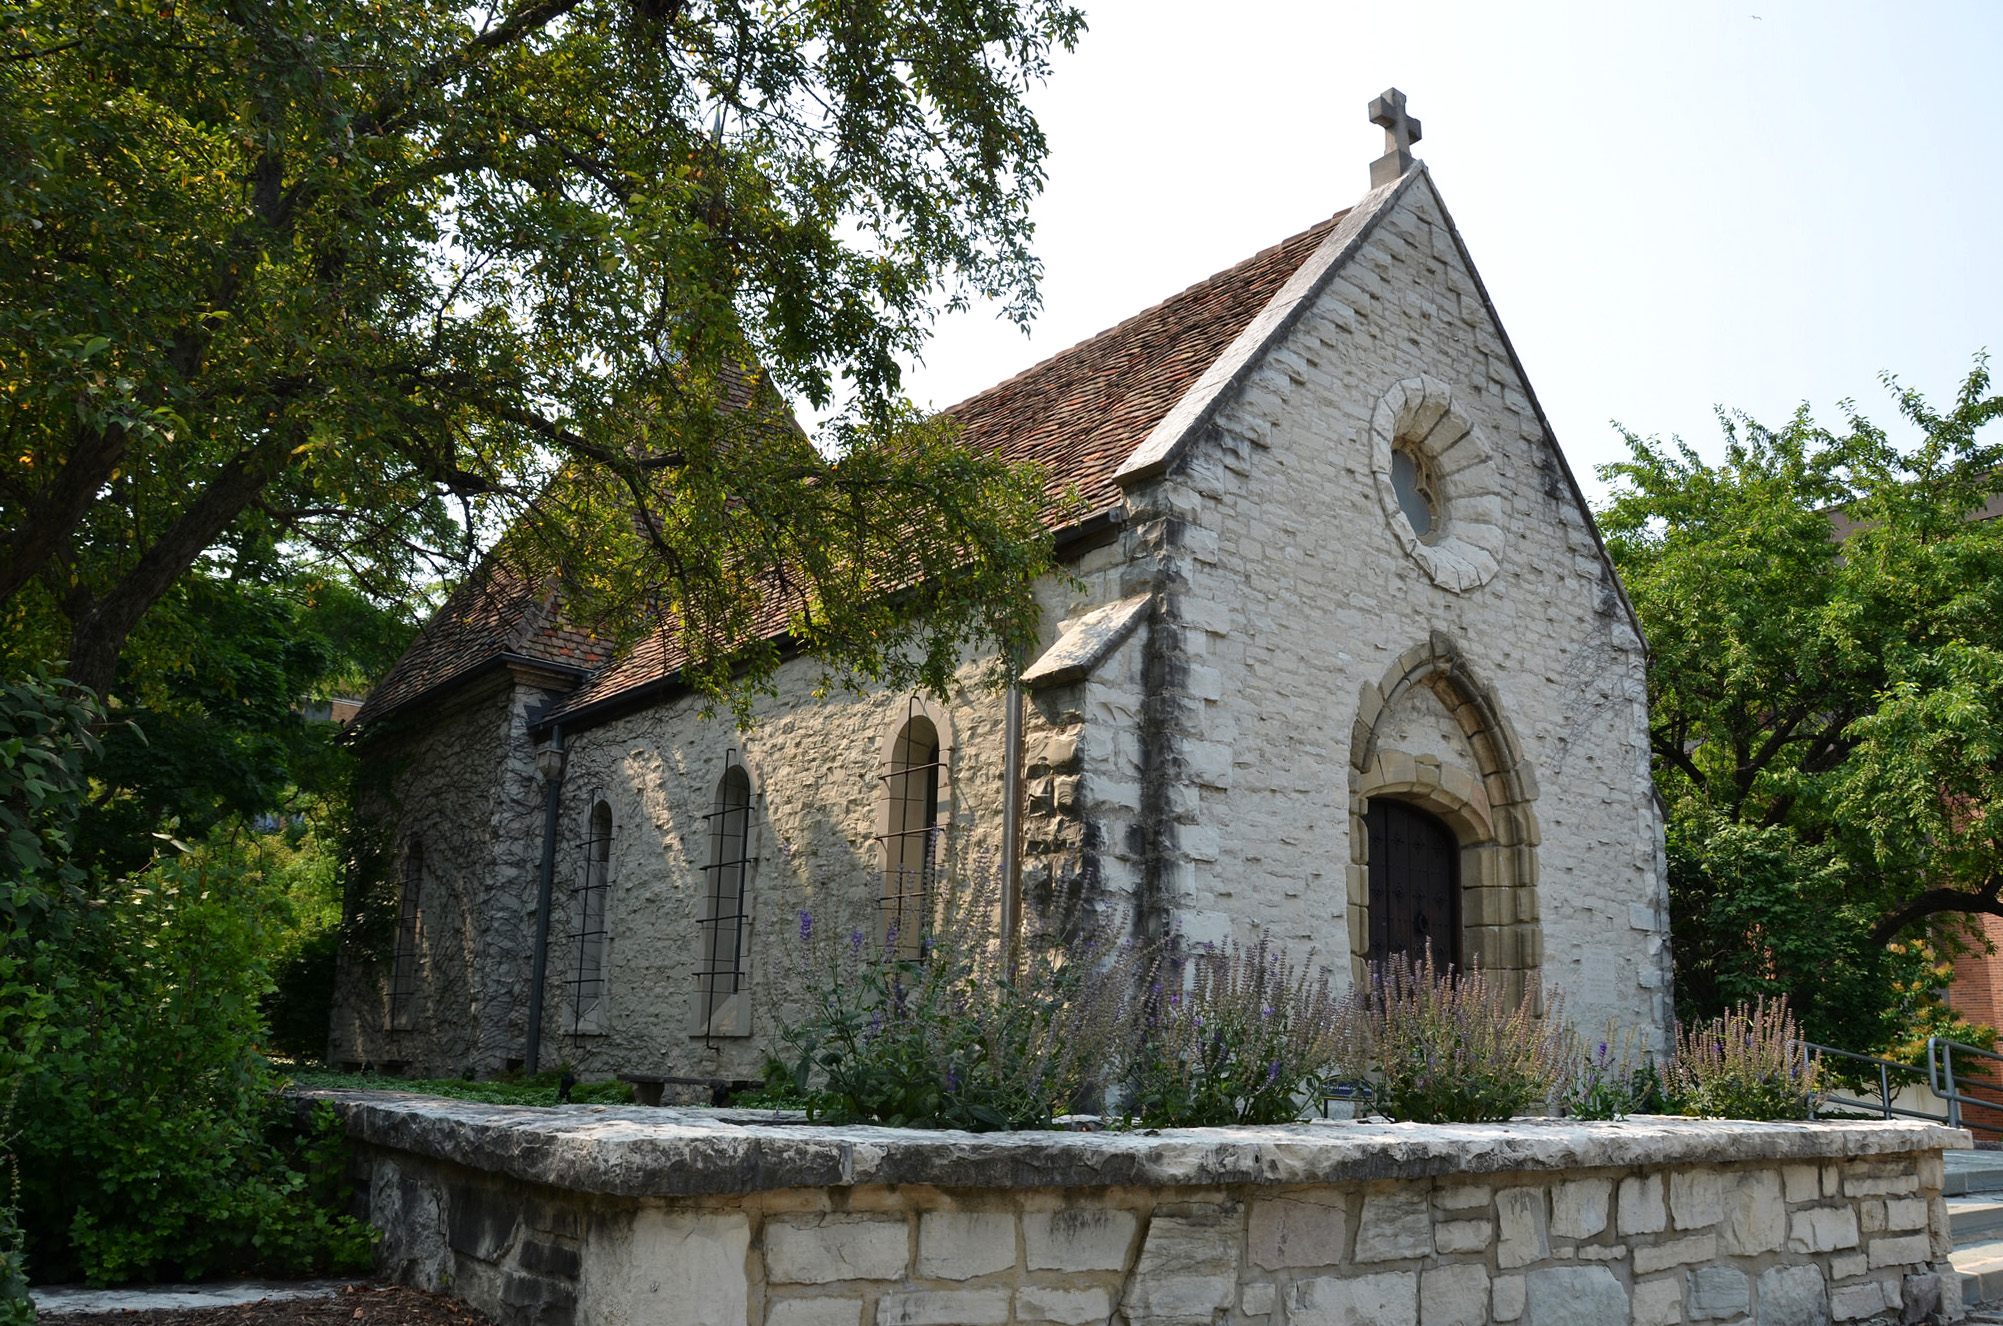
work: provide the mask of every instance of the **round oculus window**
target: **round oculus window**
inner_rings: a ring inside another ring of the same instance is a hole
[[[1400,508],[1415,534],[1424,542],[1431,543],[1437,539],[1442,522],[1437,487],[1428,464],[1405,445],[1398,445],[1392,449],[1390,473],[1392,487]]]

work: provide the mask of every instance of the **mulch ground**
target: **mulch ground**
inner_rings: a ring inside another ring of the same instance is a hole
[[[336,1297],[304,1300],[270,1301],[220,1308],[151,1310],[63,1316],[48,1319],[63,1326],[353,1326],[493,1326],[490,1318],[444,1296],[397,1286],[351,1286]]]

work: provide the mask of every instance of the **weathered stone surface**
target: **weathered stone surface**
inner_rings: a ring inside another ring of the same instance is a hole
[[[1867,1283],[1838,1287],[1831,1294],[1831,1315],[1836,1322],[1872,1317],[1898,1306],[1896,1287],[1888,1297],[1886,1285],[1876,1280]]]
[[[1103,1287],[1069,1288],[1050,1286],[1025,1286],[1016,1293],[1015,1314],[1019,1322],[1045,1322],[1063,1326],[1085,1326],[1089,1323],[1108,1321],[1113,1308],[1111,1291]]]
[[[1429,1256],[1433,1251],[1430,1206],[1425,1192],[1411,1188],[1372,1192],[1365,1197],[1356,1242],[1355,1259],[1358,1263]]]
[[[1930,1252],[1929,1242],[1923,1234],[1874,1237],[1867,1249],[1870,1267],[1874,1270],[1887,1267],[1925,1263],[1929,1260]]]
[[[1720,1231],[1723,1250],[1732,1255],[1755,1255],[1779,1248],[1787,1237],[1787,1216],[1781,1176],[1770,1169],[1740,1173],[1725,1192],[1725,1213]]]
[[[1928,1223],[1928,1202],[1922,1197],[1889,1197],[1882,1202],[1883,1228],[1892,1232],[1901,1232],[1926,1228]]]
[[[774,1217],[764,1225],[764,1255],[768,1280],[780,1284],[818,1284],[852,1280],[889,1280],[903,1277],[909,1262],[909,1235],[906,1221],[900,1216],[828,1214]]]
[[[580,1320],[598,1326],[648,1326],[667,1317],[694,1326],[743,1326],[748,1314],[748,1282],[744,1270],[750,1243],[750,1222],[743,1214],[731,1212],[670,1212],[642,1208],[623,1228],[602,1224],[584,1244],[579,1285]]]
[[[1688,1273],[1687,1303],[1689,1316],[1694,1320],[1730,1317],[1746,1312],[1750,1305],[1750,1286],[1746,1273],[1728,1266],[1705,1266]]]
[[[1122,1309],[1132,1322],[1207,1321],[1212,1313],[1230,1306],[1236,1295],[1242,1212],[1236,1205],[1202,1208],[1178,1214],[1157,1214],[1148,1224],[1140,1257],[1123,1295]]]
[[[1469,1264],[1433,1268],[1422,1271],[1420,1287],[1420,1326],[1482,1326],[1489,1318],[1490,1278],[1485,1266]]]
[[[1628,1320],[1630,1309],[1628,1294],[1614,1274],[1604,1266],[1543,1268],[1526,1273],[1525,1326],[1599,1326]]]
[[[864,1303],[861,1298],[848,1296],[815,1296],[800,1298],[768,1298],[765,1311],[765,1326],[860,1326]]]
[[[1781,1167],[1786,1199],[1790,1203],[1799,1203],[1815,1201],[1820,1197],[1820,1168],[1812,1164],[1792,1164]]]
[[[1434,1240],[1436,1251],[1442,1255],[1483,1251],[1495,1240],[1495,1221],[1485,1219],[1448,1221],[1434,1225]]]
[[[1125,1270],[1139,1220],[1132,1211],[1078,1207],[1049,1212],[1025,1212],[1020,1219],[1028,1269],[1074,1272],[1115,1271]]]
[[[1900,1320],[1905,1326],[1913,1326],[1917,1323],[1939,1320],[1943,1306],[1942,1277],[1937,1273],[1926,1272],[1906,1275],[1902,1280],[1902,1302]]]
[[[1278,1198],[1253,1202],[1249,1213],[1248,1254],[1252,1264],[1268,1269],[1332,1266],[1344,1260],[1346,1214],[1340,1193],[1315,1196]]]
[[[1639,1281],[1634,1285],[1632,1297],[1633,1326],[1672,1326],[1683,1321],[1684,1284],[1681,1276],[1671,1276]]]
[[[1418,1326],[1418,1276],[1411,1272],[1393,1272],[1351,1277],[1321,1277],[1295,1281],[1287,1312],[1288,1326]]]
[[[1486,1186],[1457,1184],[1441,1187],[1436,1193],[1434,1199],[1437,1206],[1444,1211],[1463,1211],[1488,1206],[1493,1191]]]
[[[1011,1294],[1004,1287],[952,1290],[913,1290],[887,1293],[877,1301],[876,1326],[996,1326],[1009,1320]]]
[[[1887,1155],[1970,1144],[1966,1132],[1913,1122],[1751,1123],[1655,1118],[1610,1124],[1540,1119],[1477,1125],[1414,1125],[1331,1121],[1227,1130],[1161,1130],[1159,1134],[1041,1132],[970,1134],[870,1127],[760,1123],[757,1112],[672,1108],[577,1106],[537,1109],[377,1092],[294,1091],[295,1098],[332,1100],[356,1140],[558,1189],[623,1196],[703,1196],[806,1187],[841,1188],[882,1184],[924,1184],[949,1188],[1058,1188],[1327,1185],[1440,1176],[1628,1167],[1716,1164],[1848,1155]],[[1623,1180],[1622,1209],[1627,1210],[1629,1185],[1655,1180]]]
[[[1561,1183],[1553,1190],[1550,1229],[1551,1235],[1567,1238],[1591,1238],[1607,1227],[1613,1182],[1605,1178],[1589,1178]]]
[[[1622,1236],[1659,1232],[1667,1227],[1668,1218],[1664,1195],[1664,1184],[1662,1175],[1649,1174],[1629,1177],[1622,1180],[1618,1192],[1617,1229]]]
[[[1868,1196],[1899,1195],[1913,1193],[1919,1190],[1918,1173],[1903,1167],[1890,1171],[1854,1166],[1843,1176],[1843,1195],[1854,1198]]]
[[[1717,1239],[1715,1234],[1707,1233],[1667,1241],[1651,1246],[1635,1248],[1633,1255],[1634,1272],[1638,1275],[1646,1275],[1674,1267],[1711,1261],[1717,1254]]]
[[[1277,1306],[1277,1287],[1271,1280],[1261,1280],[1244,1286],[1240,1293],[1240,1311],[1249,1316],[1262,1316],[1272,1313]]]
[[[1002,1212],[926,1211],[919,1220],[918,1275],[925,1279],[966,1280],[1012,1268],[1016,1263],[1016,1224],[1014,1214]]]
[[[1796,1210],[1791,1214],[1788,1247],[1795,1252],[1823,1252],[1858,1247],[1860,1234],[1856,1212],[1851,1206],[1813,1206]]]
[[[1497,1265],[1504,1270],[1520,1268],[1546,1259],[1549,1253],[1545,1221],[1545,1197],[1543,1189],[1523,1187],[1503,1190],[1497,1194],[1496,1205],[1498,1220]]]
[[[1760,1274],[1757,1286],[1757,1326],[1825,1326],[1830,1320],[1828,1291],[1820,1269],[1813,1265],[1772,1267]]]
[[[1669,1175],[1670,1208],[1675,1227],[1680,1230],[1706,1229],[1718,1224],[1723,1216],[1722,1184],[1720,1175],[1714,1170],[1678,1170]]]
[[[1492,1318],[1499,1322],[1509,1322],[1519,1320],[1525,1308],[1526,1288],[1524,1277],[1520,1275],[1500,1275],[1495,1278],[1491,1288]]]

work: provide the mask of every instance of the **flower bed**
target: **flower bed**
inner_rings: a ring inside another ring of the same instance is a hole
[[[356,1141],[386,1272],[405,1283],[450,1290],[505,1323],[578,1321],[603,1326],[670,1320],[701,1326],[939,1326],[1042,1322],[1210,1323],[1222,1320],[1299,1324],[1667,1322],[1753,1315],[1765,1323],[1925,1318],[1955,1311],[1939,1150],[1968,1144],[1965,1133],[1917,1123],[1748,1123],[1658,1118],[1436,1125],[1339,1122],[1115,1133],[921,1131],[774,1122],[753,1112],[577,1106],[527,1109],[367,1093],[329,1093]]]

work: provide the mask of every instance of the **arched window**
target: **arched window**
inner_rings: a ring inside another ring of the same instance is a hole
[[[594,807],[590,821],[590,832],[584,847],[584,868],[578,891],[577,967],[572,990],[572,1032],[576,1034],[601,1031],[606,989],[605,964],[608,934],[606,924],[610,853],[613,828],[610,807],[601,800]]]
[[[912,713],[893,741],[885,781],[885,801],[882,838],[884,865],[881,899],[882,934],[894,938],[899,952],[916,954],[927,922],[934,878],[939,866],[943,825],[941,821],[941,742],[934,723],[922,713]]]
[[[749,882],[752,863],[752,788],[744,767],[732,763],[721,776],[707,817],[708,849],[700,923],[701,950],[697,974],[698,998],[696,1034],[711,1037],[750,1034],[748,963]]]
[[[399,891],[399,913],[390,979],[390,1028],[407,1030],[414,1020],[419,971],[419,930],[422,880],[424,868],[422,842],[414,838],[406,845]]]

